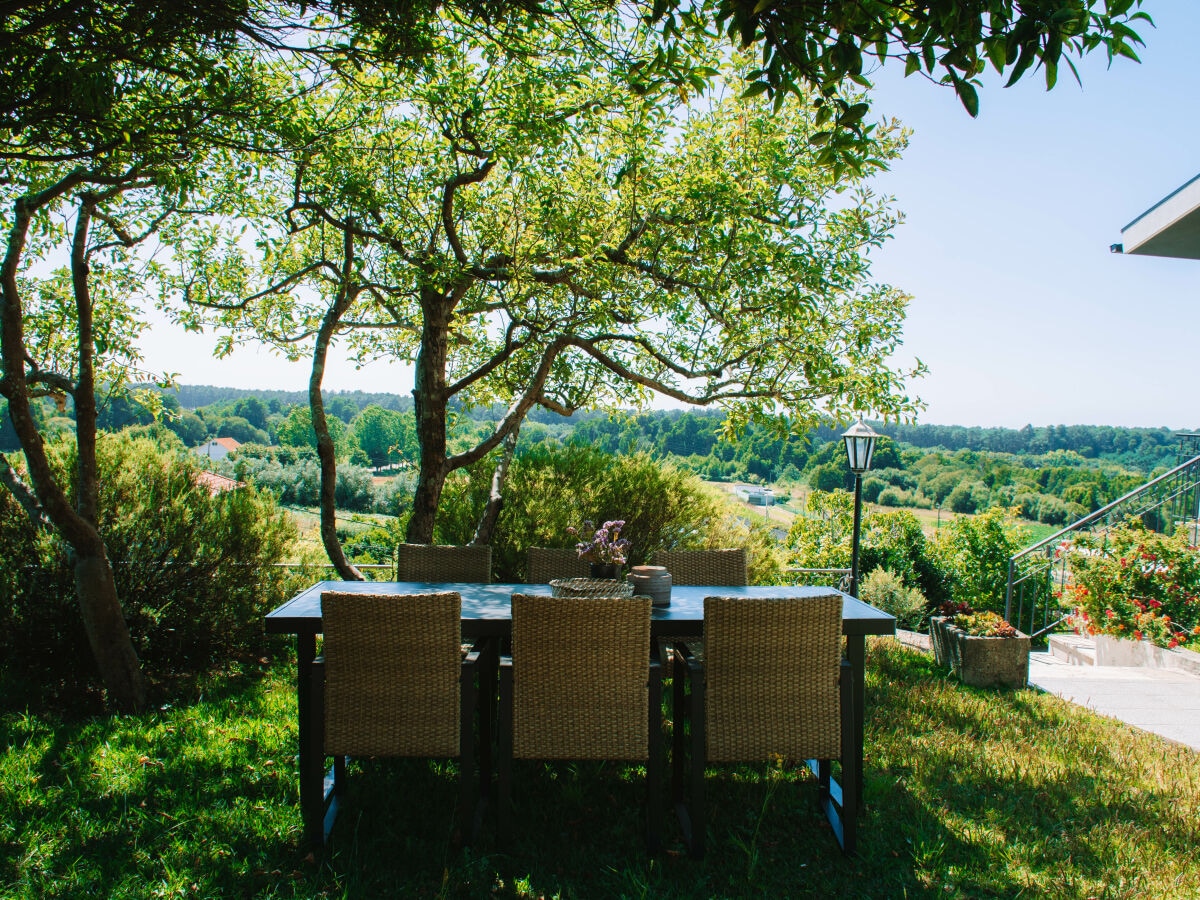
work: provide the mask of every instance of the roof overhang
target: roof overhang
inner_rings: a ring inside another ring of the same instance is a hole
[[[1121,230],[1123,253],[1130,254],[1196,259],[1200,259],[1200,174],[1140,215]]]

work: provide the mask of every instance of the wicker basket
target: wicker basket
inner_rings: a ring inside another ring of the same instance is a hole
[[[606,597],[627,598],[633,596],[633,586],[627,582],[611,579],[568,578],[551,580],[550,584],[553,597]]]

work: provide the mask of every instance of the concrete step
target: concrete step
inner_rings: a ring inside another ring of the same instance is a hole
[[[1048,643],[1049,653],[1056,658],[1073,665],[1095,666],[1096,657],[1095,642],[1091,637],[1071,634],[1058,634],[1049,636]]]

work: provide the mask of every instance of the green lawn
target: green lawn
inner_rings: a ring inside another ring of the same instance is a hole
[[[844,860],[816,806],[811,780],[761,765],[710,770],[710,855],[700,864],[683,856],[676,829],[669,827],[666,853],[648,860],[641,844],[640,771],[619,765],[518,765],[514,771],[519,831],[509,847],[497,847],[489,827],[476,847],[460,851],[452,845],[453,766],[422,761],[370,761],[352,766],[352,792],[325,858],[315,859],[300,847],[296,797],[294,699],[288,660],[246,666],[197,689],[196,700],[135,717],[66,722],[29,714],[5,713],[0,723],[0,895],[7,897],[828,897],[1195,897],[1200,895],[1200,820],[1200,755],[1029,690],[997,692],[964,688],[944,676],[928,657],[883,640],[872,643],[868,659],[867,812],[860,825],[860,857]]]

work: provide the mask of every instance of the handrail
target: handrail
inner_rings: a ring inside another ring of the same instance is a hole
[[[1106,516],[1113,510],[1122,504],[1133,499],[1138,495],[1147,492],[1158,485],[1194,466],[1200,461],[1200,456],[1196,456],[1106,505],[1014,555],[1012,559],[1019,559],[1058,541],[1064,535],[1078,531],[1097,520]],[[1156,508],[1166,501],[1175,497],[1177,493],[1148,508]]]
[[[1166,516],[1146,523],[1149,527],[1172,528],[1181,520],[1195,522],[1200,528],[1200,454],[1195,456],[1097,510],[1013,555],[1009,560],[1005,597],[1005,616],[1013,625],[1036,638],[1057,628],[1071,613],[1054,600],[1061,596],[1070,579],[1069,554],[1060,549],[1074,535],[1084,532],[1102,533],[1129,517],[1147,517],[1168,507]],[[1037,622],[1039,606],[1041,610],[1041,623]]]

